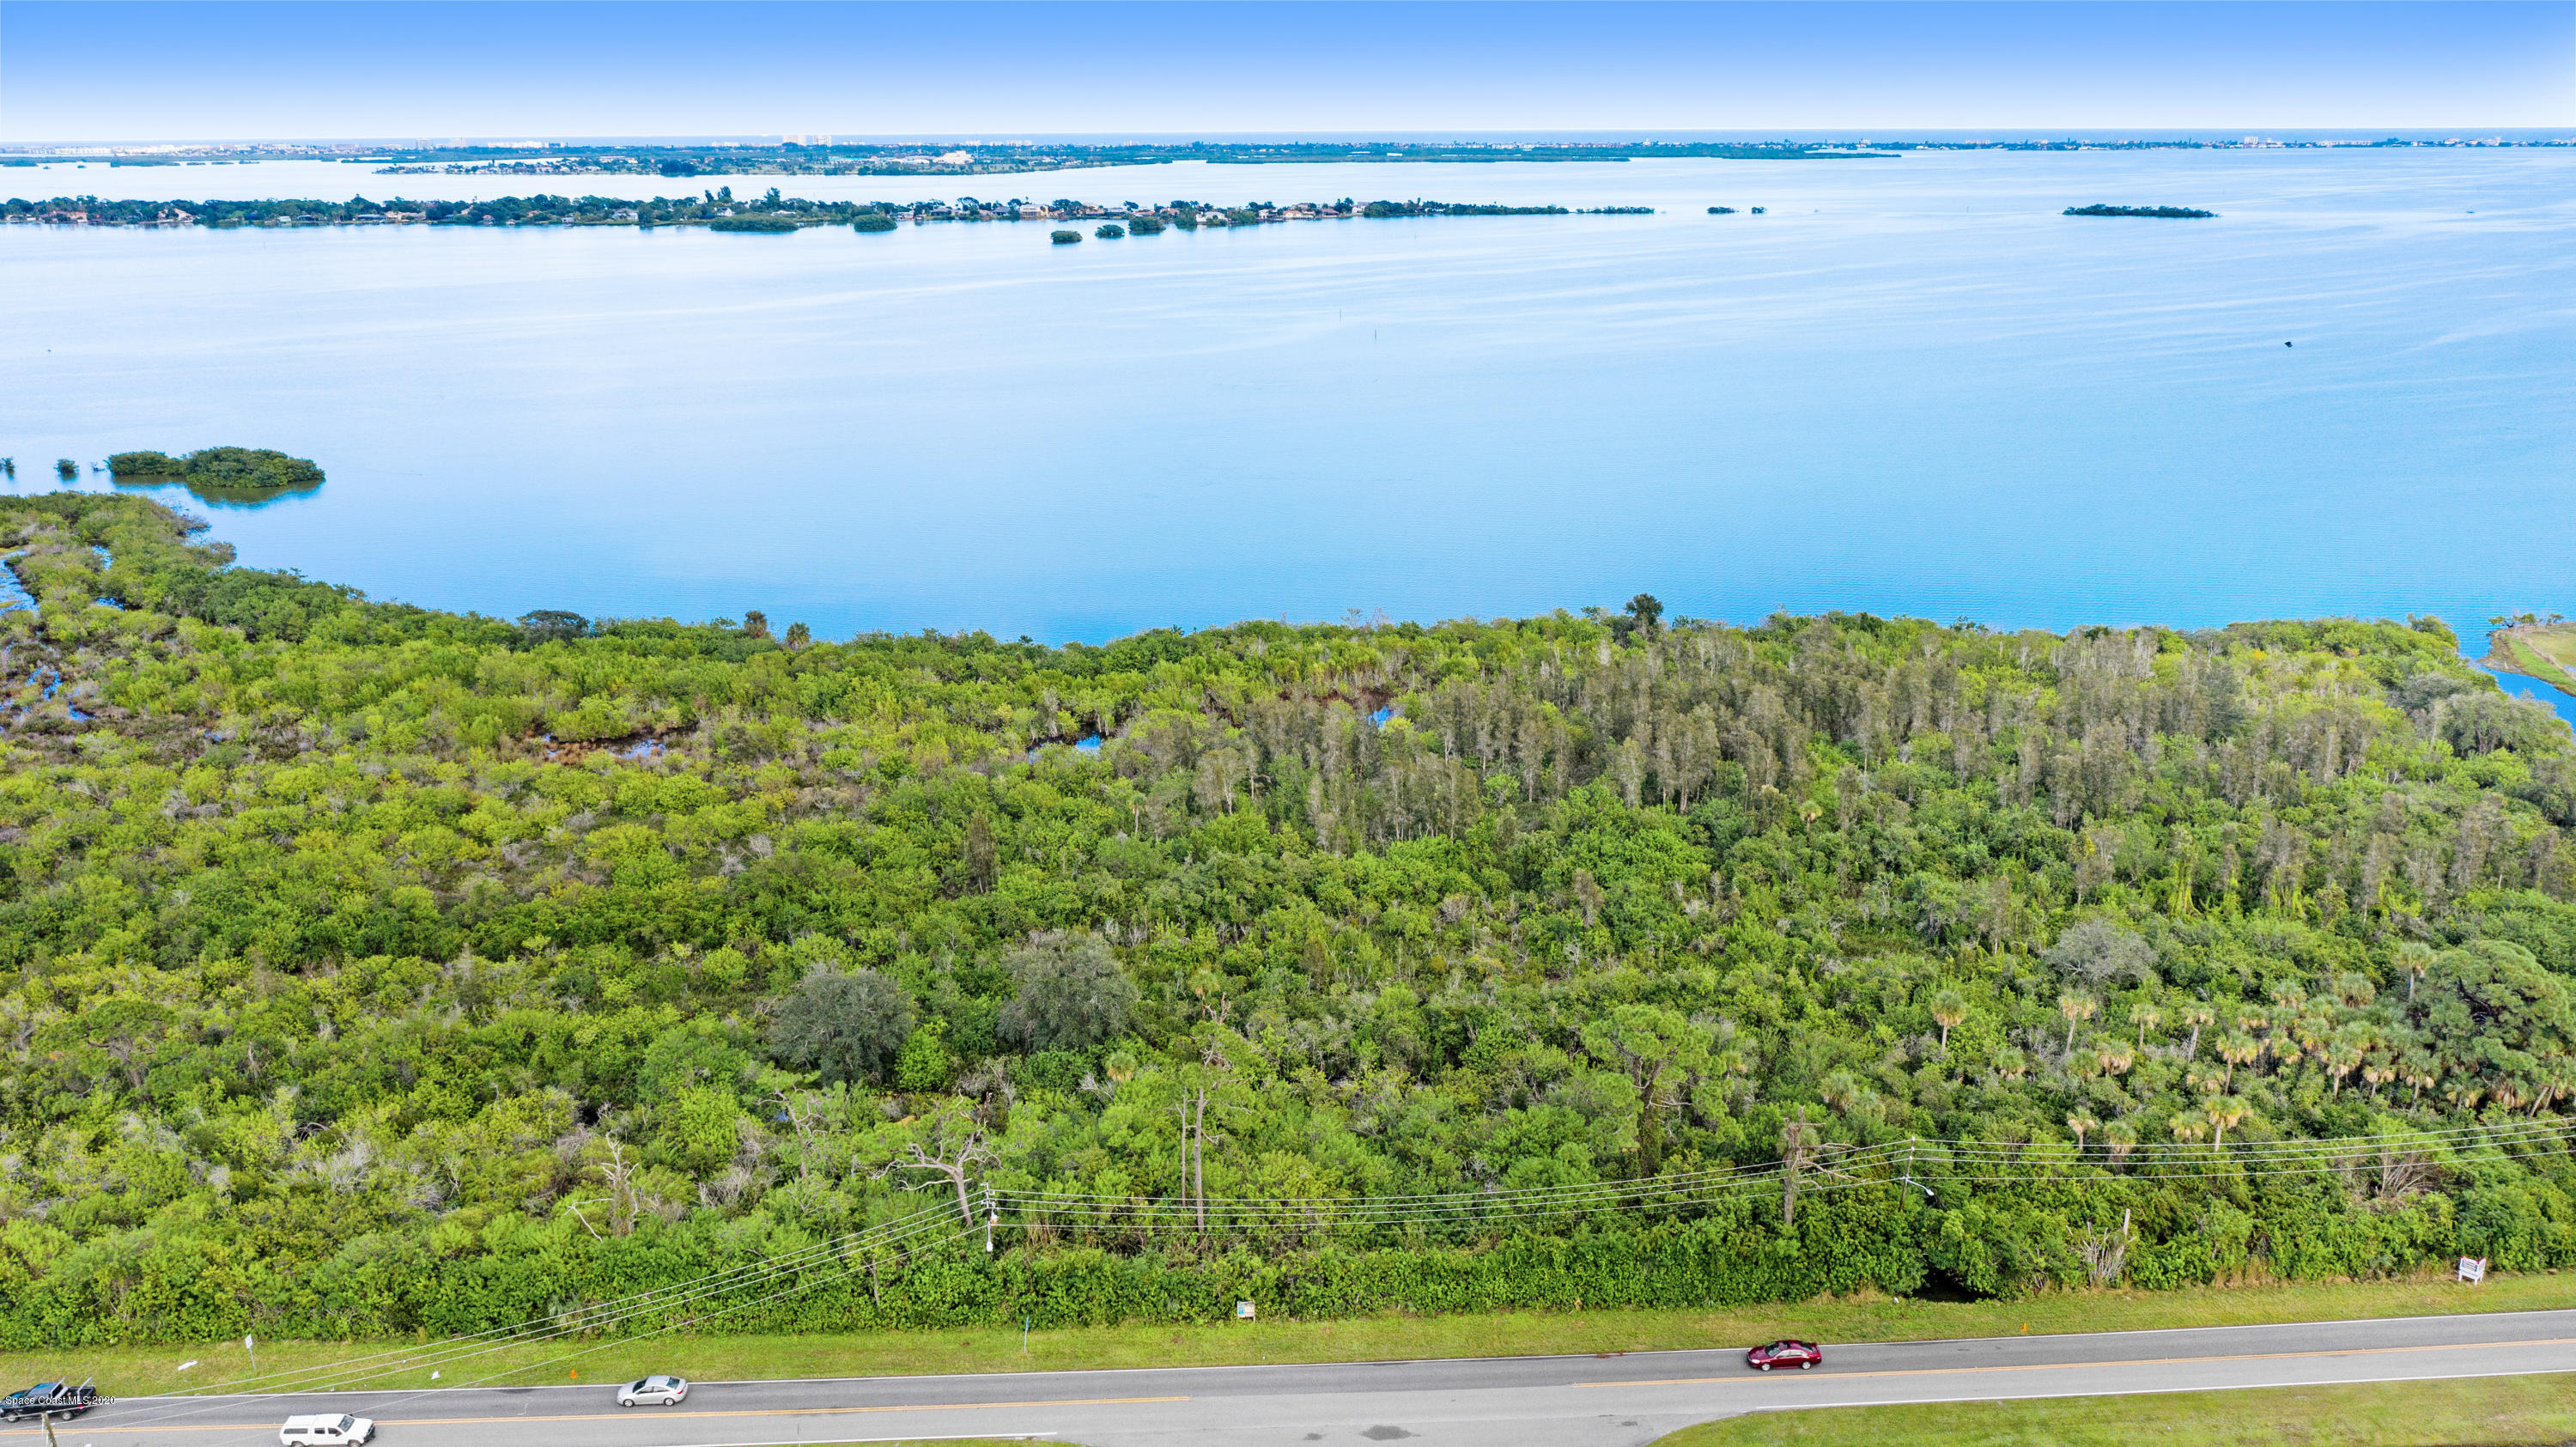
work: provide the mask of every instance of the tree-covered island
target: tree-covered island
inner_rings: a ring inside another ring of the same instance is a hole
[[[1735,627],[1669,616],[1656,600],[1513,620],[1355,626],[1263,623],[1053,647],[971,633],[814,638],[801,623],[442,614],[231,562],[183,517],[134,495],[0,497],[0,548],[38,606],[0,613],[0,1341],[16,1347],[234,1337],[445,1337],[746,1267],[681,1310],[708,1330],[1220,1318],[1249,1298],[1266,1314],[1750,1302],[1864,1288],[1976,1295],[2389,1274],[2464,1253],[2516,1272],[2576,1266],[2576,997],[2576,749],[2548,709],[2503,695],[2433,619],[2030,632],[1836,613]]]
[[[224,446],[203,449],[175,457],[159,451],[136,451],[113,454],[107,459],[108,471],[117,483],[147,485],[172,481],[209,500],[252,500],[318,488],[326,478],[317,464],[273,450]]]
[[[2174,219],[2213,219],[2218,213],[2204,209],[2170,206],[2127,206],[2096,203],[2090,205],[2066,208],[2061,214],[2068,216],[2091,217],[2116,217]]]

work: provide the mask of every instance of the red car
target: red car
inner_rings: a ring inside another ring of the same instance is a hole
[[[1777,1368],[1809,1368],[1822,1363],[1821,1347],[1818,1343],[1789,1339],[1785,1339],[1751,1349],[1747,1354],[1747,1364],[1756,1370],[1768,1371]]]

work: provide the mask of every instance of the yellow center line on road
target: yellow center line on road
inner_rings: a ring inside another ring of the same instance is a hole
[[[2564,1338],[2369,1348],[2365,1347],[2288,1352],[2086,1362],[2080,1361],[1999,1365],[1921,1368],[1829,1373],[1830,1380],[1935,1375],[1953,1375],[2178,1365],[2346,1357],[2537,1346],[2576,1346],[2576,1338]],[[1712,1384],[1759,1379],[1732,1374],[1725,1378],[1711,1377],[1573,1383],[1579,1388],[1605,1388]],[[1804,1372],[1790,1374],[1788,1380],[1802,1379]]]
[[[1177,1403],[1192,1400],[1186,1396],[1137,1397],[825,1407],[711,1410],[677,1413],[663,1420],[693,1421],[702,1419],[816,1416],[1105,1405],[1131,1405]],[[656,1414],[639,1415],[630,1409],[607,1413],[382,1420],[379,1427],[407,1427],[441,1425],[504,1425],[524,1423],[559,1423],[616,1420],[653,1420]],[[103,1422],[86,1425],[83,1430],[98,1433],[167,1433],[263,1430],[262,1423],[162,1425],[124,1425]],[[0,1430],[0,1437],[38,1435],[27,1429]]]

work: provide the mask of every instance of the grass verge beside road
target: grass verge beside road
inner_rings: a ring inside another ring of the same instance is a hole
[[[1922,1447],[2186,1447],[2308,1447],[2312,1444],[2368,1443],[2375,1447],[2518,1447],[2576,1441],[2576,1376],[2552,1375],[2498,1378],[1949,1404],[1827,1408],[1760,1413],[1694,1427],[1661,1439],[1655,1447]]]
[[[2105,1291],[2052,1294],[2020,1302],[1941,1303],[1868,1296],[1708,1311],[1523,1312],[1317,1321],[1252,1321],[1180,1326],[1139,1324],[1031,1332],[988,1329],[783,1337],[673,1336],[644,1341],[576,1341],[492,1351],[360,1378],[372,1366],[348,1369],[346,1385],[374,1389],[579,1383],[605,1385],[658,1371],[701,1380],[933,1374],[1598,1353],[1743,1346],[1788,1335],[1842,1342],[2130,1330],[2576,1307],[2576,1276],[2497,1276],[2475,1289],[2430,1276],[2395,1281],[2222,1287],[2170,1292]],[[110,1395],[135,1396],[189,1389],[240,1390],[252,1375],[241,1342],[0,1354],[0,1383],[93,1377]],[[388,1352],[387,1362],[436,1350],[432,1343],[261,1342],[257,1351],[262,1375],[312,1370]]]

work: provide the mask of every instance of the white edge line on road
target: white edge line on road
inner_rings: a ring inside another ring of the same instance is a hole
[[[974,1441],[1041,1441],[1059,1437],[1059,1429],[1034,1430],[927,1436],[916,1434],[893,1437],[842,1437],[830,1439],[833,1444],[859,1444]],[[795,1439],[777,1439],[760,1442],[719,1442],[682,1444],[678,1447],[812,1447],[819,1439],[807,1437]],[[0,1436],[36,1436],[33,1430],[12,1427],[0,1432]],[[262,1424],[243,1425],[239,1430],[261,1432],[267,1430]]]
[[[1242,1364],[1204,1364],[1164,1367],[1026,1369],[1018,1371],[913,1374],[874,1378],[827,1377],[705,1380],[704,1385],[742,1386],[784,1382],[805,1384],[857,1380],[899,1381],[928,1376],[1014,1377],[1224,1371],[1271,1371],[1300,1368],[1438,1365],[1465,1362],[1536,1362],[1689,1355],[1711,1352],[1741,1353],[1742,1345],[1437,1358],[1378,1358]],[[1845,1348],[1918,1346],[2009,1341],[2013,1342],[2227,1331],[2246,1331],[2410,1323],[2428,1321],[2498,1320],[2515,1317],[2576,1315],[2576,1307],[2498,1311],[2432,1312],[2374,1317],[2232,1323],[2192,1326],[1937,1338],[1883,1339],[1827,1343]],[[2509,1340],[2483,1344],[2503,1346],[2516,1344]]]
[[[1868,1369],[1853,1371],[1828,1371],[1828,1379],[1844,1379],[1958,1375],[1996,1375],[2028,1372],[2206,1365],[2215,1363],[2403,1355],[2488,1349],[2499,1344],[2480,1342],[2358,1347],[2153,1358]],[[1790,1378],[1755,1378],[1739,1372],[1720,1377],[1587,1381],[1564,1384],[1567,1391],[1666,1386],[1716,1385],[1759,1380],[1805,1380],[1803,1369]],[[2576,1338],[2542,1338],[2503,1344],[2510,1346],[2576,1346]]]
[[[1059,1434],[1053,1429],[1037,1431],[971,1434],[964,1436],[917,1436],[837,1439],[837,1443],[857,1444],[972,1441],[1039,1441],[1054,1438]],[[813,1447],[814,1439],[801,1438],[749,1443],[732,1442],[718,1443],[680,1444],[680,1447]]]
[[[2060,1389],[1999,1396],[1956,1396],[1800,1404],[1760,1405],[1702,1420],[1719,1421],[1741,1416],[1879,1406],[1939,1405],[2070,1398],[2176,1394],[2205,1391],[2269,1390],[2523,1376],[2576,1374],[2576,1367],[2541,1367],[2537,1368],[2448,1372],[2435,1375],[2363,1380],[2325,1379],[2310,1381],[2200,1384],[2165,1387],[2139,1387],[2111,1390]]]
[[[945,1372],[740,1379],[691,1379],[693,1385],[724,1387],[845,1383],[1117,1375],[1229,1371],[1267,1372],[1299,1369],[1439,1365],[1466,1362],[1547,1362],[1742,1352],[1741,1346],[1717,1345],[1708,1347],[1643,1349],[1601,1353],[1557,1353],[1438,1358],[1380,1358],[1244,1364],[1203,1364],[1163,1367],[1026,1369],[1014,1371]],[[2447,1321],[2487,1320],[2576,1314],[2576,1308],[2531,1308],[2499,1312],[2428,1312],[2392,1316],[2123,1329],[2112,1331],[1831,1342],[1841,1348],[1922,1346],[2011,1341],[2015,1342],[2210,1332],[2270,1330]],[[215,1392],[135,1396],[121,1399],[130,1402],[185,1400],[360,1396],[411,1390],[520,1393],[593,1390],[568,1384],[536,1384],[516,1387],[402,1388],[361,1388],[332,1391],[257,1393]],[[2475,1344],[2510,1346],[2513,1340]]]

